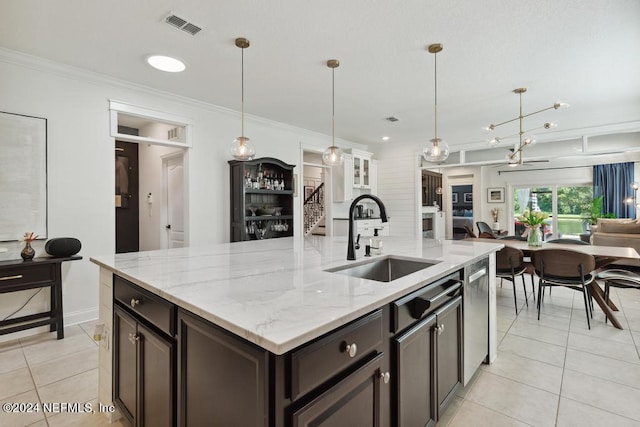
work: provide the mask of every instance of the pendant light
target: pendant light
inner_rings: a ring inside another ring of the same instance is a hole
[[[332,145],[325,150],[322,155],[324,165],[335,166],[342,165],[344,160],[344,154],[340,148],[335,145],[335,70],[339,65],[339,61],[335,59],[327,60],[327,66],[332,69]]]
[[[437,127],[437,53],[443,50],[442,44],[432,44],[428,46],[428,52],[434,54],[434,131],[434,138],[430,140],[431,144],[423,149],[423,155],[426,161],[437,163],[442,162],[448,158],[449,154],[449,146],[443,139],[438,138]]]
[[[241,135],[235,139],[229,151],[234,159],[244,161],[253,159],[255,155],[255,149],[248,138],[244,134],[244,49],[250,46],[249,40],[245,38],[237,38],[235,41],[235,45],[240,48],[242,53],[241,68]]]

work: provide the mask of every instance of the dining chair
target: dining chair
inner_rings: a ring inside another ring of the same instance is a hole
[[[478,231],[479,235],[482,235],[484,232],[493,236],[493,238],[497,238],[498,237],[494,232],[492,228],[485,222],[481,221],[477,221],[476,224]]]
[[[604,280],[605,285],[604,288],[604,295],[605,303],[609,304],[610,287],[627,288],[640,289],[640,274],[628,270],[611,268],[599,272],[596,277],[599,279]],[[608,319],[605,315],[605,323],[609,322]]]
[[[516,314],[518,314],[518,309],[515,278],[519,275],[522,279],[522,283],[527,307],[528,307],[528,298],[526,293],[526,289],[524,275],[527,271],[527,267],[523,261],[524,256],[522,250],[506,246],[496,253],[496,277],[500,277],[501,281],[504,279],[511,281],[513,284],[513,291]],[[534,302],[535,300],[535,291],[534,293]]]
[[[467,225],[465,225],[464,228],[465,229],[467,233],[469,238],[477,238],[477,237],[473,231],[472,228]]]
[[[543,291],[545,287],[562,286],[582,292],[584,301],[588,327],[590,330],[590,317],[592,317],[592,310],[590,302],[590,293],[589,286],[594,279],[592,272],[595,268],[595,260],[594,256],[580,252],[563,249],[549,249],[548,248],[532,252],[532,260],[536,273],[539,278],[538,299],[537,303],[538,315],[538,321],[540,318],[540,311],[544,295]]]

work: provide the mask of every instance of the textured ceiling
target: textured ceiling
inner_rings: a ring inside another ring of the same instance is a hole
[[[322,133],[331,134],[331,71],[325,64],[327,59],[338,58],[342,64],[336,71],[336,136],[364,144],[399,144],[420,147],[433,136],[434,56],[426,51],[427,44],[441,42],[445,48],[438,56],[438,132],[453,147],[480,147],[489,137],[482,127],[517,116],[519,98],[510,91],[522,85],[530,90],[523,96],[525,113],[547,107],[560,99],[572,105],[570,109],[549,112],[527,119],[526,127],[537,127],[547,120],[558,122],[558,128],[537,138],[566,138],[640,122],[640,0],[323,0],[180,0],[120,0],[98,1],[76,0],[2,0],[0,19],[0,46],[233,109],[240,110],[240,51],[232,41],[239,36],[250,38],[251,46],[245,53],[245,112]],[[183,74],[167,74],[152,69],[144,63],[145,56],[156,52],[180,57],[189,65]],[[195,38],[165,25],[162,19],[171,11],[204,28]],[[390,115],[401,119],[394,124],[383,119]],[[514,134],[516,126],[497,134]],[[380,140],[384,134],[391,138],[387,143]]]

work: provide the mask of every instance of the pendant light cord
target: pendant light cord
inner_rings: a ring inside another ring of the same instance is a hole
[[[335,68],[332,68],[332,147],[336,146],[335,145]]]
[[[438,145],[437,122],[437,53],[438,52],[434,53],[434,124],[435,134],[434,143]]]
[[[241,48],[241,136],[244,137],[244,48]]]

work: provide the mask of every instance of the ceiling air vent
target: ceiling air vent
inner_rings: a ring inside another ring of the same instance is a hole
[[[193,36],[194,36],[202,30],[202,28],[190,22],[183,18],[177,16],[172,13],[168,13],[170,14],[166,17],[164,21],[168,24],[173,27],[181,30]]]
[[[390,122],[396,122],[400,120],[397,117],[391,116],[384,119]]]

